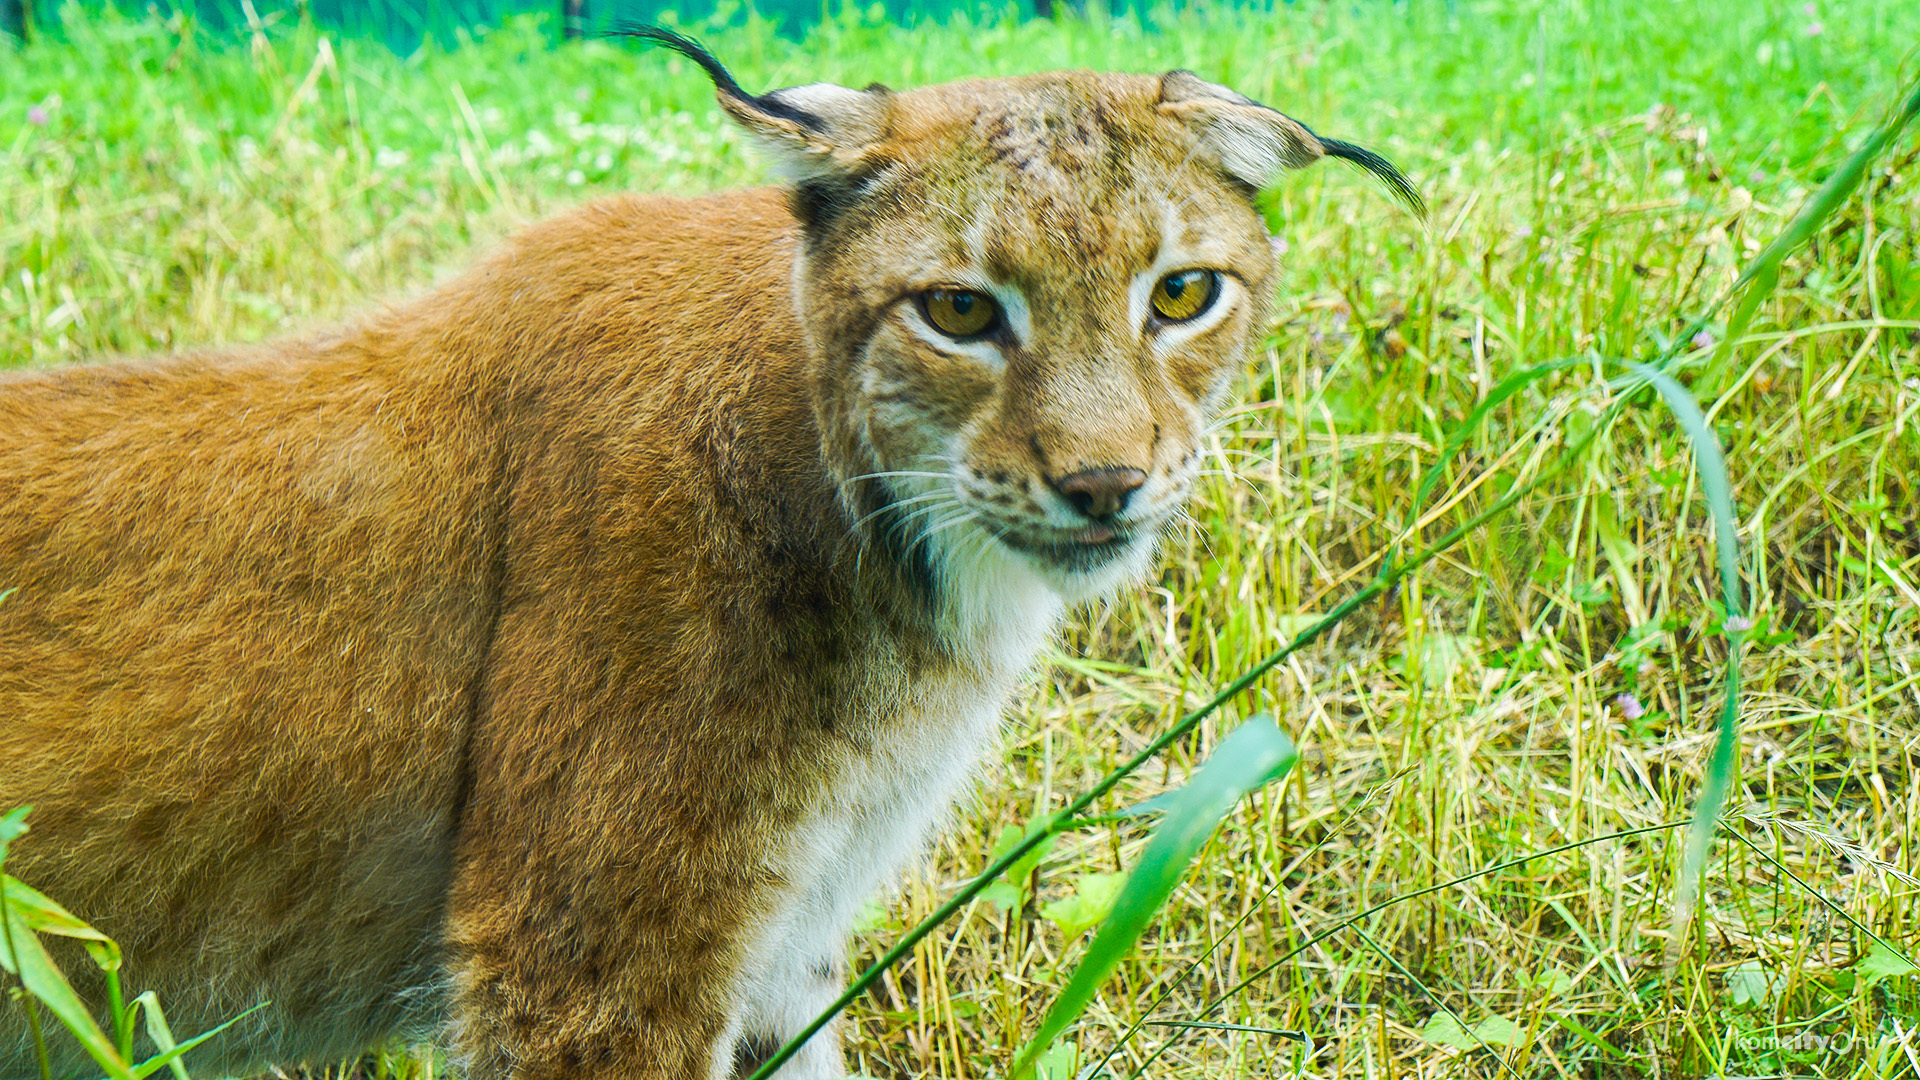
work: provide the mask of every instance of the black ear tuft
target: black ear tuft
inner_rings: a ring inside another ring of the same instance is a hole
[[[757,95],[748,94],[726,68],[701,44],[674,31],[655,26],[633,25],[613,31],[614,36],[632,37],[668,48],[698,64],[712,79],[720,108],[735,122],[752,134],[784,178],[791,182],[820,179],[845,180],[868,170],[889,128],[893,96],[883,89],[855,90],[824,81],[773,90]]]
[[[749,105],[766,115],[790,121],[815,132],[823,132],[824,126],[818,117],[782,101],[773,93],[755,96],[744,91],[723,64],[702,44],[672,30],[655,25],[627,24],[607,31],[607,36],[637,38],[669,49],[691,60],[706,72],[721,95]]]
[[[1385,182],[1399,199],[1424,221],[1428,215],[1428,209],[1421,195],[1404,174],[1388,160],[1376,153],[1363,147],[1337,140],[1320,137],[1320,142],[1326,155],[1351,162]]]
[[[1326,156],[1348,160],[1387,183],[1396,196],[1423,219],[1428,215],[1424,201],[1408,179],[1385,158],[1360,146],[1319,136],[1298,121],[1222,85],[1207,82],[1188,71],[1178,70],[1162,75],[1160,106],[1163,113],[1192,125],[1203,146],[1230,177],[1256,190],[1272,182],[1283,170],[1303,168]]]

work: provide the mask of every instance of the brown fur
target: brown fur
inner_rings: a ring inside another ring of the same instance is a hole
[[[858,145],[820,135],[836,163],[802,178],[804,230],[777,188],[702,199],[618,198],[592,205],[524,232],[474,271],[360,325],[297,342],[0,376],[0,807],[34,804],[11,869],[118,938],[130,983],[159,991],[177,1032],[196,1032],[264,999],[274,1004],[198,1058],[200,1070],[327,1059],[392,1033],[448,1027],[472,1077],[719,1077],[789,1035],[790,1023],[741,1013],[745,968],[768,925],[807,888],[808,851],[833,809],[866,796],[847,779],[915,763],[919,746],[974,753],[957,717],[991,716],[1027,654],[968,629],[954,566],[978,548],[1021,564],[982,532],[974,549],[904,538],[865,518],[902,494],[868,473],[906,468],[920,429],[966,430],[964,460],[947,462],[994,529],[1040,528],[1055,478],[1096,466],[1164,477],[1167,514],[1183,494],[1206,410],[1262,320],[1271,255],[1243,187],[1164,101],[1160,78],[1076,75],[953,86],[887,97],[883,137]],[[984,273],[1025,291],[1034,332],[993,370],[927,345],[901,327],[927,269],[984,259]],[[1216,328],[1167,355],[1142,346],[1125,316],[1130,276],[1153,261],[1168,213],[1245,297]],[[822,215],[804,184],[880,168],[885,196],[854,198]],[[0,1078],[28,1067],[15,1013],[0,1012]],[[762,135],[781,139],[780,116],[723,92],[723,104]],[[798,1075],[831,1075],[832,1049]]]

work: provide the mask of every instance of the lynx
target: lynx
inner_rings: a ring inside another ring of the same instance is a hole
[[[336,1059],[392,1035],[443,1039],[473,1080],[726,1080],[752,1071],[839,993],[855,910],[921,847],[994,737],[1005,702],[1066,609],[1139,579],[1196,477],[1201,432],[1267,318],[1276,264],[1254,194],[1282,173],[1331,155],[1356,163],[1418,202],[1391,164],[1192,74],[1052,73],[895,92],[815,84],[751,96],[697,43],[649,29],[712,76],[721,108],[771,151],[784,185],[705,198],[610,198],[524,231],[461,278],[356,324],[266,345],[0,375],[0,669],[0,807],[36,807],[10,868],[122,942],[131,987],[157,989],[178,1031],[197,1031],[263,1001],[270,1004],[200,1052],[200,1072]],[[842,1076],[842,1050],[829,1028],[781,1071],[800,1080]],[[0,1078],[33,1071],[18,1010],[0,1010]]]

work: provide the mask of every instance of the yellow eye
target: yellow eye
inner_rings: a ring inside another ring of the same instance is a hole
[[[1161,279],[1154,288],[1151,298],[1153,308],[1160,318],[1168,322],[1182,322],[1191,320],[1209,309],[1218,297],[1220,286],[1218,272],[1210,270],[1191,269],[1174,272]]]
[[[991,298],[970,290],[935,288],[920,294],[920,305],[927,320],[939,331],[954,338],[974,337],[992,330],[999,323],[999,308]]]

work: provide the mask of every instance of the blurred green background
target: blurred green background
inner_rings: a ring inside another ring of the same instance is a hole
[[[515,14],[552,12],[556,34],[572,17],[586,34],[627,23],[654,23],[663,19],[684,24],[727,24],[747,17],[745,0],[89,0],[80,9],[90,11],[112,2],[127,14],[154,14],[163,18],[185,16],[213,33],[247,30],[256,24],[269,26],[309,18],[317,25],[354,36],[380,40],[402,55],[413,53],[429,36],[444,46],[453,46],[476,27],[494,27]],[[836,0],[759,0],[751,5],[754,15],[770,20],[785,34],[796,34],[844,9],[856,9],[868,19],[909,23],[964,14],[1002,13],[1008,5],[980,0],[881,0],[844,4]],[[36,31],[59,34],[62,15],[60,0],[0,0],[0,13],[9,5],[30,14]],[[1047,14],[1054,0],[1016,0],[1024,15]],[[1137,0],[1108,0],[1107,6],[1116,13],[1133,10]],[[1194,5],[1189,0],[1171,6],[1178,11]]]

